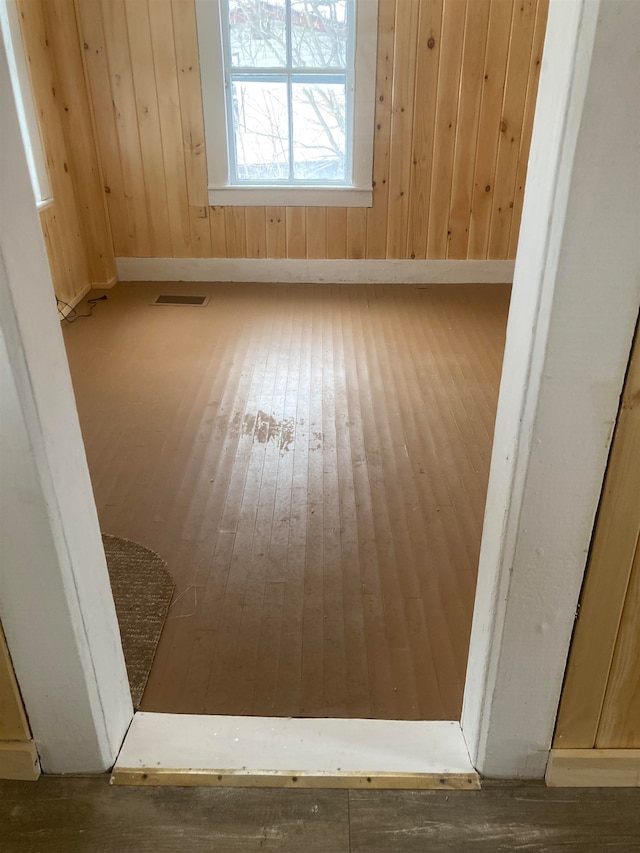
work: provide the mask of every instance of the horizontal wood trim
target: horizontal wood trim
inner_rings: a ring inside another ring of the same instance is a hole
[[[38,755],[33,741],[22,742],[9,741],[0,743],[0,779],[22,781],[36,781],[40,775],[40,769]]]
[[[304,788],[337,789],[388,789],[429,790],[480,790],[480,780],[477,774],[464,775],[456,774],[415,774],[373,773],[369,775],[349,773],[297,773],[266,771],[257,773],[237,771],[164,770],[151,767],[138,769],[118,768],[111,777],[112,783],[118,785],[146,786],[219,787]]]
[[[296,259],[262,260],[243,258],[117,258],[118,277],[122,281],[190,281],[235,282],[312,283],[349,283],[456,284],[511,283],[513,278],[514,261],[388,260],[312,260]]]
[[[546,773],[546,784],[551,787],[640,787],[640,749],[552,749]]]

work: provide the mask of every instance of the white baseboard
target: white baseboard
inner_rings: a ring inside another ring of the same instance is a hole
[[[220,282],[323,283],[401,283],[406,284],[511,283],[513,279],[514,260],[342,260],[268,259],[148,258],[116,258],[118,280],[123,281],[195,281]]]

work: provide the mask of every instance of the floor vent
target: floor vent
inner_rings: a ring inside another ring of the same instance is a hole
[[[207,305],[210,298],[209,296],[189,295],[159,295],[151,305],[175,305],[197,307],[203,307]]]

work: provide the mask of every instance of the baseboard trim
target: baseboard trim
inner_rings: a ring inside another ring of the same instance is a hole
[[[121,785],[156,785],[303,788],[368,788],[478,790],[480,780],[471,763],[459,723],[352,719],[311,719],[192,715],[137,712],[134,717],[113,771],[112,782]]]
[[[640,749],[551,749],[545,780],[548,787],[640,787]]]
[[[36,781],[40,775],[40,768],[38,755],[33,741],[9,741],[0,743],[0,779],[19,781]]]
[[[116,262],[119,281],[189,281],[222,282],[297,283],[351,283],[454,284],[511,283],[513,279],[514,260],[340,260],[270,259],[150,258],[117,258]]]
[[[61,308],[58,304],[58,309],[61,316],[61,321],[67,317],[72,313],[78,304],[82,301],[92,288],[92,284],[87,284],[79,293],[68,302],[65,302]]]

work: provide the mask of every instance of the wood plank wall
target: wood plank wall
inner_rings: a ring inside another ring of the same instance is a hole
[[[40,212],[56,296],[70,303],[89,286],[104,284],[115,278],[114,255],[94,134],[92,112],[87,90],[74,0],[18,0],[21,29],[54,202]]]
[[[409,258],[503,259],[515,257],[547,11],[549,0],[379,0],[379,26],[373,208],[367,209],[271,207],[208,207],[204,139],[194,0],[77,0],[116,256],[138,257]]]
[[[553,747],[564,749],[640,749],[640,563],[640,390],[640,334],[636,332],[636,338],[623,392],[582,593],[579,612],[568,662]]]

